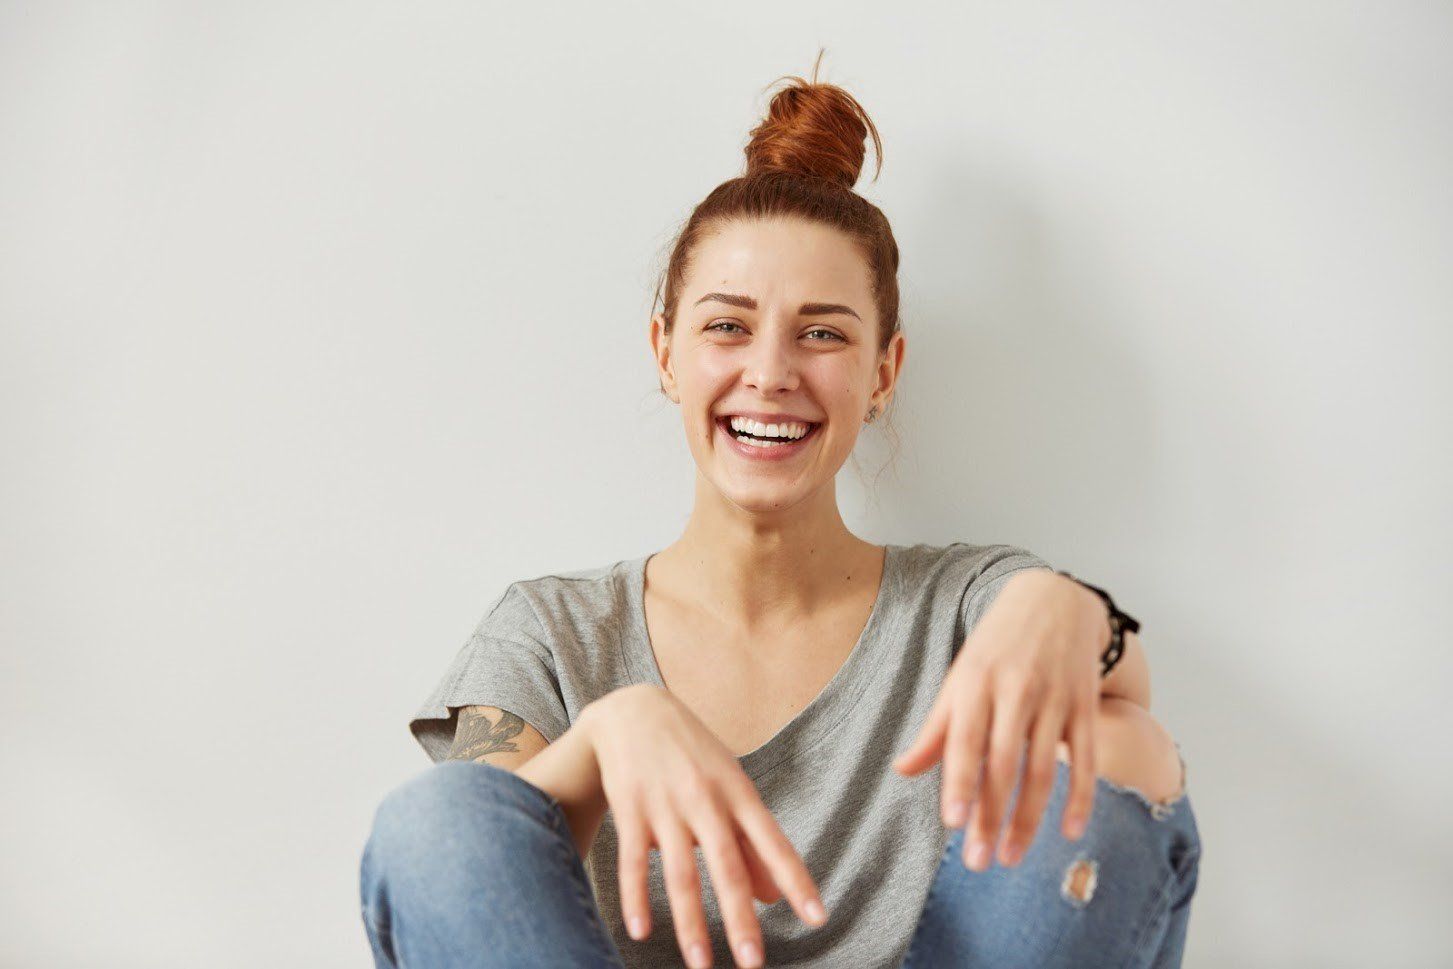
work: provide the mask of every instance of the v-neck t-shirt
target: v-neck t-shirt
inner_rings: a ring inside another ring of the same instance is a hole
[[[890,762],[917,737],[956,652],[1013,573],[1054,566],[1017,545],[886,545],[883,574],[874,606],[850,654],[823,689],[762,745],[736,759],[807,867],[830,915],[827,924],[816,928],[800,920],[785,898],[769,905],[753,900],[772,966],[896,969],[904,957],[948,836],[939,812],[941,762],[911,779],[895,773]],[[645,682],[666,688],[647,634],[644,601],[646,555],[606,565],[513,581],[493,603],[408,726],[433,762],[447,758],[460,706],[483,705],[510,711],[535,727],[549,742],[557,741],[589,703],[618,688]],[[659,851],[650,852],[648,875],[653,931],[646,941],[631,940],[623,925],[616,863],[618,838],[608,809],[584,865],[605,923],[628,968],[643,969],[681,965]],[[715,951],[713,964],[733,965],[709,868],[699,847],[695,850],[703,905]]]

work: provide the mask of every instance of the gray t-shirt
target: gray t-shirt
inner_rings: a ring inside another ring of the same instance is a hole
[[[785,898],[767,906],[754,900],[770,966],[896,969],[902,962],[949,834],[938,812],[941,762],[913,779],[894,773],[890,763],[918,734],[956,651],[1013,572],[1052,565],[1016,545],[946,545],[888,545],[881,588],[863,631],[843,666],[816,697],[762,746],[737,759],[814,878],[830,916],[818,929],[800,921]],[[643,599],[646,556],[602,566],[512,582],[490,608],[409,727],[434,762],[447,757],[459,707],[478,704],[509,710],[537,728],[551,743],[567,730],[584,706],[614,689],[641,682],[665,686],[646,633]],[[617,833],[608,810],[584,865],[606,924],[627,966],[645,969],[682,965],[658,852],[650,853],[651,937],[638,943],[626,933],[621,915],[616,865]],[[733,965],[709,869],[699,847],[696,851],[703,905],[713,939],[715,965]]]

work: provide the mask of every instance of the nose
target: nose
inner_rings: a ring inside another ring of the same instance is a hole
[[[765,396],[795,390],[800,382],[792,347],[784,347],[778,340],[760,340],[755,342],[744,365],[743,383]]]

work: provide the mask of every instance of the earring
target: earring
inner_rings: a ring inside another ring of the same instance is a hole
[[[877,415],[877,407],[875,404],[870,410],[867,415],[864,422],[869,423],[873,422]]]

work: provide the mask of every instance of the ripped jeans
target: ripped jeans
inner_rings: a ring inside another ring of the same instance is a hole
[[[395,789],[379,808],[361,863],[362,915],[377,969],[597,967],[623,969],[625,964],[604,923],[558,800],[508,770],[485,764],[445,760]],[[1079,841],[1066,840],[1059,828],[1069,781],[1068,764],[1058,759],[1055,783],[1038,833],[1017,865],[974,872],[963,866],[964,828],[954,830],[944,850],[900,969],[936,969],[940,967],[1165,969],[1180,966],[1199,866],[1200,839],[1186,788],[1183,756],[1181,794],[1167,803],[1154,803],[1138,791],[1097,776],[1093,812]],[[718,926],[712,966],[735,966]],[[771,939],[767,939],[766,966],[772,965]],[[840,965],[827,952],[820,965]]]

